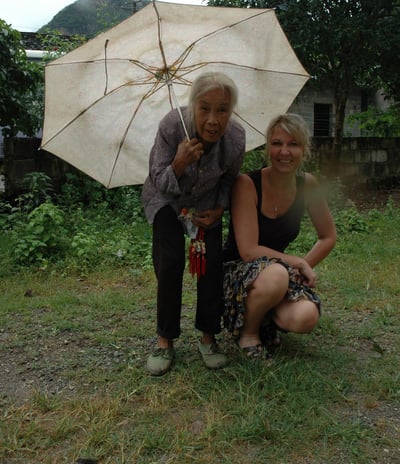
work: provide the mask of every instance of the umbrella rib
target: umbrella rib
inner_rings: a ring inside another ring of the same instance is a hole
[[[107,56],[107,48],[109,41],[109,39],[106,39],[104,46],[104,59],[105,77],[105,84],[104,95],[108,94],[107,93],[108,85],[108,68],[107,63],[108,65]]]
[[[110,185],[121,151],[126,139],[128,133],[133,121],[135,118],[140,108],[145,100],[154,93],[154,89],[157,85],[157,82],[153,84],[152,89],[149,90],[140,100],[140,101],[136,107],[126,127],[123,135],[120,142],[113,164],[109,178],[108,184],[109,183]]]
[[[218,61],[208,61],[199,63],[189,66],[179,68],[180,71],[184,70],[184,72],[180,74],[180,78],[185,75],[193,72],[193,71],[205,66],[212,64],[220,64],[229,65],[235,68],[239,68],[246,69],[253,71],[267,72],[270,73],[283,75],[281,74],[296,76],[305,77],[305,75],[301,73],[297,72],[292,72],[280,70],[267,69],[251,66],[234,63],[227,61],[216,60]]]
[[[164,50],[161,38],[161,17],[157,8],[155,1],[153,0],[153,7],[155,11],[157,18],[157,22],[158,40],[159,46],[161,53],[164,66],[163,72],[164,70],[165,74],[167,70],[168,69]]]
[[[254,126],[236,112],[234,110],[233,113],[236,117],[238,119],[244,123],[256,132],[264,137],[265,134]]]

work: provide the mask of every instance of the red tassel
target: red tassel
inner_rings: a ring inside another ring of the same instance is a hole
[[[204,239],[204,229],[199,228],[197,232],[196,238],[191,240],[189,247],[189,270],[193,278],[196,273],[198,279],[206,273],[206,249]]]
[[[195,243],[194,239],[192,239],[189,246],[189,270],[193,278],[196,270],[195,262],[196,256],[195,247]]]

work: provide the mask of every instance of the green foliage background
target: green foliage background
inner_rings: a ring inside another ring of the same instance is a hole
[[[41,100],[40,89],[39,85],[42,80],[42,74],[40,65],[28,61],[22,42],[20,33],[9,26],[4,20],[0,19],[0,126],[4,136],[15,136],[19,130],[28,135],[34,135],[41,125],[41,113],[37,110]]]

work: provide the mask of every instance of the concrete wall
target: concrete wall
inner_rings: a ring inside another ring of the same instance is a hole
[[[53,180],[56,191],[64,181],[66,172],[73,170],[69,165],[53,155],[45,151],[39,149],[41,141],[39,138],[28,138],[22,137],[20,138],[6,139],[4,142],[4,156],[2,169],[4,178],[4,190],[6,197],[12,197],[21,193],[24,191],[23,180],[26,174],[33,172],[42,172],[46,174]]]
[[[313,138],[313,161],[322,174],[330,178],[339,177],[345,186],[358,185],[365,185],[376,186],[380,184],[390,183],[397,178],[397,184],[400,183],[400,138],[366,138],[362,137],[346,138],[343,139],[339,156],[333,152],[333,138]]]

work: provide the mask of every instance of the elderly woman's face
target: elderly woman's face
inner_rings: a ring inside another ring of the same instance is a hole
[[[231,115],[231,100],[230,93],[221,89],[214,89],[199,96],[195,104],[194,111],[195,127],[196,125],[197,136],[204,145],[209,145],[219,140],[223,135]]]

